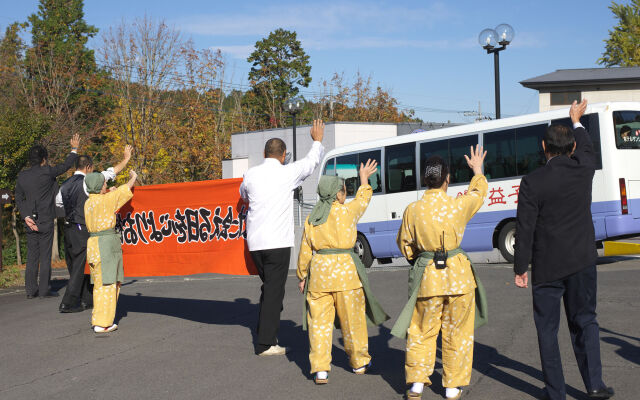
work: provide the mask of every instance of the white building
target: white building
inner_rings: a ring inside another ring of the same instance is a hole
[[[581,101],[584,97],[591,103],[614,101],[640,101],[640,67],[614,67],[610,68],[564,69],[519,82],[525,87],[539,91],[539,111],[542,112],[569,106],[574,100]]]

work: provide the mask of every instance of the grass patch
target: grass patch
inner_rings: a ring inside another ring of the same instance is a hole
[[[11,287],[24,286],[24,279],[22,275],[21,270],[16,264],[11,266],[3,266],[3,269],[0,273],[0,288],[6,288]]]

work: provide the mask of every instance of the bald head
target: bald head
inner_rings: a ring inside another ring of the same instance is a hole
[[[266,142],[264,150],[264,154],[265,158],[274,158],[279,159],[283,157],[286,151],[286,145],[284,141],[278,138],[271,138]]]

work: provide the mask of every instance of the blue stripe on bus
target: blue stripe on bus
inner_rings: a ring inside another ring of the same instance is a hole
[[[603,240],[609,238],[640,233],[640,199],[629,199],[629,215],[620,215],[620,200],[613,201],[597,202],[592,204],[593,220],[596,240]],[[466,251],[472,252],[493,250],[493,235],[498,224],[507,219],[515,219],[516,209],[510,210],[478,213],[471,219],[465,231],[461,246]],[[396,244],[396,237],[402,220],[396,220],[362,223],[358,224],[358,231],[365,235],[369,243],[374,257],[379,258],[398,257],[402,256]]]

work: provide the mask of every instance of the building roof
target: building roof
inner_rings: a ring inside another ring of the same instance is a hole
[[[588,84],[609,84],[632,83],[640,83],[640,67],[613,67],[609,68],[595,68],[573,69],[561,69],[554,72],[529,79],[519,82],[525,87],[535,89],[563,86],[574,86]]]

